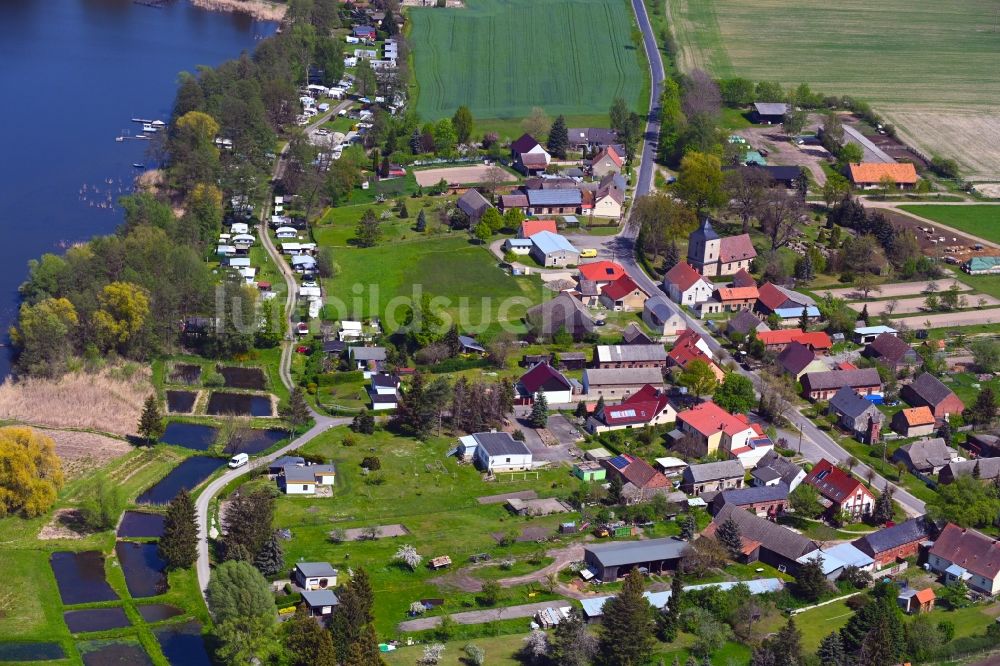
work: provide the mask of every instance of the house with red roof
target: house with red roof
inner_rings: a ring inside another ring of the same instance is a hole
[[[608,478],[619,478],[623,485],[623,496],[627,497],[629,503],[650,499],[653,495],[671,491],[674,485],[663,473],[657,470],[644,460],[638,457],[627,454],[617,456],[600,461],[602,466],[606,469]]]
[[[595,179],[600,179],[609,173],[620,174],[624,164],[623,158],[613,146],[607,146],[600,151],[590,162],[590,167],[592,174]]]
[[[714,286],[689,264],[684,262],[680,262],[668,271],[664,278],[663,287],[672,301],[694,308],[698,304],[710,300],[714,291]]]
[[[821,502],[827,507],[829,514],[833,515],[842,512],[849,514],[855,519],[859,519],[871,513],[875,502],[875,497],[862,482],[826,459],[821,459],[803,481],[814,487],[821,496]]]
[[[579,279],[591,281],[601,288],[613,282],[626,275],[625,269],[619,264],[615,262],[604,260],[592,262],[579,265]]]
[[[745,415],[733,415],[709,400],[677,414],[678,429],[684,434],[695,438],[699,444],[698,457],[704,457],[715,453],[720,450],[728,452],[747,446],[750,440],[758,435]]]
[[[708,364],[717,378],[720,382],[724,379],[725,373],[715,362],[710,354],[710,349],[707,344],[697,332],[691,329],[684,329],[677,338],[671,351],[667,353],[668,365],[684,368],[692,361],[696,359],[701,360]]]
[[[530,219],[522,221],[517,238],[524,239],[528,239],[535,234],[544,231],[548,231],[554,234],[558,233],[557,225],[555,219]]]
[[[832,340],[828,334],[822,331],[804,332],[798,328],[782,329],[770,331],[758,332],[757,337],[765,346],[768,351],[781,352],[792,342],[796,342],[808,348],[819,356],[828,352],[832,347]]]
[[[1000,542],[973,529],[965,528],[949,523],[938,536],[928,554],[928,563],[933,571],[940,573],[946,583],[962,580],[972,589],[988,595],[994,595],[1000,592]]]
[[[616,405],[605,405],[588,418],[586,429],[593,434],[615,430],[638,428],[675,422],[677,417],[676,408],[670,403],[667,393],[662,387],[648,384]]]
[[[517,382],[516,389],[519,397],[518,404],[525,405],[533,404],[535,397],[540,393],[544,395],[546,400],[549,405],[570,403],[572,400],[574,385],[560,372],[547,363],[543,362],[537,364],[527,371]]]
[[[618,311],[631,311],[642,310],[645,303],[649,296],[646,292],[633,281],[631,277],[625,275],[605,286],[601,290],[600,303],[609,310]]]
[[[731,286],[736,287],[751,287],[749,286],[757,287],[756,280],[749,273],[746,269],[741,269],[733,275]]]
[[[735,287],[737,286],[721,287],[716,290],[715,298],[720,302],[722,311],[735,312],[754,309],[759,293],[757,288],[754,284],[753,286]]]
[[[791,323],[800,321],[804,309],[809,321],[819,320],[820,315],[819,311],[812,299],[798,292],[768,282],[759,287],[759,296],[754,309],[763,319],[774,315],[783,323]]]

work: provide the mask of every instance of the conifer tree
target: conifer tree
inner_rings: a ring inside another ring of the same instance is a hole
[[[547,399],[543,392],[537,392],[529,417],[529,424],[534,428],[546,428],[548,416],[547,412],[548,410]]]
[[[310,418],[310,412],[301,389],[298,386],[292,389],[289,398],[289,403],[283,414],[295,430],[296,429],[306,424]]]
[[[864,322],[866,326],[870,324],[870,317],[866,303],[864,305],[859,317]]]
[[[167,564],[168,569],[188,568],[197,560],[198,529],[195,508],[190,495],[186,489],[182,489],[168,506],[164,521],[164,530],[158,544],[158,552],[160,556]]]
[[[604,606],[602,622],[599,632],[599,650],[600,662],[606,666],[635,666],[647,663],[652,652],[654,624],[652,617],[652,608],[643,594],[643,576],[637,569],[633,569],[625,579],[622,589],[618,594],[607,601]]]
[[[284,643],[291,666],[337,666],[336,654],[330,634],[313,618],[308,616],[304,605],[300,605],[292,619],[286,625],[287,632]]]
[[[681,519],[681,532],[680,536],[682,539],[690,541],[694,536],[697,530],[697,525],[693,514],[688,513]]]
[[[845,666],[846,662],[846,656],[841,638],[839,632],[831,632],[820,643],[817,653],[820,662],[820,666]]]
[[[418,232],[422,232],[426,231],[427,222],[425,212],[422,208],[418,214],[415,229]]]
[[[733,558],[737,558],[743,550],[741,532],[739,526],[734,519],[730,517],[718,526],[716,533],[716,537],[720,544],[724,546]]]
[[[563,115],[559,115],[553,123],[550,130],[547,144],[548,150],[553,156],[559,159],[565,159],[569,145],[568,131],[565,123],[565,119]]]
[[[680,574],[675,574],[671,584],[671,595],[665,607],[657,616],[656,620],[658,637],[661,641],[669,643],[675,640],[678,634],[680,617],[680,607],[683,590]]]
[[[145,400],[142,412],[138,426],[138,432],[148,443],[155,443],[163,435],[165,428],[163,416],[160,410],[159,402],[155,394],[150,396]]]
[[[574,414],[577,417],[586,417],[588,413],[586,403],[582,400],[577,403]]]
[[[872,521],[876,524],[883,524],[891,520],[894,514],[893,493],[891,487],[887,487],[885,491],[877,498],[872,511]]]
[[[799,327],[803,332],[807,332],[809,325],[808,308],[804,306],[802,310],[800,318]]]
[[[266,577],[276,575],[284,569],[284,556],[283,549],[276,534],[272,534],[257,554],[254,560],[254,566]]]

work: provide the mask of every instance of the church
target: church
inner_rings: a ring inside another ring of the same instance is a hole
[[[687,262],[703,276],[713,276],[732,275],[742,270],[749,271],[751,262],[757,255],[750,238],[748,234],[725,237],[720,237],[714,230],[707,216],[700,226],[690,234],[689,238]]]

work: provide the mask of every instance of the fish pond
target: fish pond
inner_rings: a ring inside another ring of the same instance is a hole
[[[71,633],[78,633],[102,631],[126,627],[131,624],[123,607],[114,607],[68,611],[64,612],[64,620]]]
[[[163,621],[184,614],[183,610],[175,606],[168,604],[146,604],[137,606],[140,615],[146,623],[153,623]]]
[[[137,499],[137,503],[156,504],[167,504],[182,490],[191,490],[199,485],[221,466],[225,464],[226,460],[205,456],[192,456],[184,461],[153,486],[140,495]]]
[[[199,623],[194,621],[181,624],[176,624],[154,631],[162,651],[168,662],[172,666],[211,666],[212,662],[209,657]]]
[[[61,551],[51,554],[50,564],[56,579],[63,605],[69,605],[116,600],[118,596],[110,586],[105,578],[104,556],[98,551],[68,552]]]
[[[225,386],[230,388],[256,390],[264,390],[266,387],[266,379],[263,370],[259,368],[248,368],[232,366],[218,366],[218,371],[223,377]]]
[[[45,661],[63,659],[67,656],[62,646],[58,643],[50,642],[35,643],[23,642],[0,642],[0,662],[22,662]]]
[[[134,598],[139,598],[155,596],[166,593],[168,589],[166,573],[166,562],[158,555],[156,542],[138,543],[122,541],[118,541],[115,548],[118,559],[123,571],[129,593]]]
[[[121,538],[158,538],[162,536],[164,529],[165,516],[158,514],[135,511],[125,511],[116,535]]]
[[[193,391],[181,390],[167,390],[166,395],[168,411],[171,413],[191,413],[194,407],[197,397],[197,393]]]
[[[199,451],[205,451],[213,445],[218,435],[218,429],[211,426],[173,421],[169,422],[160,440],[161,442]]]
[[[174,383],[194,385],[200,381],[202,370],[201,365],[189,364],[175,364],[169,376],[169,380]]]
[[[257,454],[270,448],[279,442],[289,437],[289,431],[273,428],[271,429],[255,429],[239,433],[226,449],[230,452],[244,452],[248,454]]]
[[[211,415],[231,415],[240,416],[271,417],[273,414],[271,397],[264,395],[255,395],[221,392],[212,392],[207,407],[207,413]]]
[[[112,641],[93,641],[78,644],[85,666],[112,666],[116,665],[129,666],[152,666],[153,662],[140,644],[136,642]]]

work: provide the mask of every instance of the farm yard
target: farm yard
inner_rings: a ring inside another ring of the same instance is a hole
[[[627,0],[470,0],[464,9],[411,8],[409,12],[416,79],[419,89],[417,110],[423,120],[433,120],[451,115],[459,105],[467,105],[475,118],[523,118],[535,107],[542,107],[550,117],[559,114],[570,116],[605,112],[614,98],[619,96],[636,106],[649,74],[644,55],[633,39],[634,23]]]
[[[901,134],[923,151],[956,159],[972,180],[1000,179],[1000,116],[987,105],[1000,94],[1000,45],[994,32],[995,2],[954,0],[916,5],[900,0],[872,3],[855,0],[840,2],[769,0],[749,4],[740,0],[667,0],[680,50],[679,61],[682,69],[703,68],[722,78],[740,76],[760,80],[777,80],[786,85],[808,82],[813,90],[832,95],[853,95],[870,102],[901,130]]]
[[[422,187],[430,187],[436,185],[443,179],[449,183],[468,184],[476,184],[486,182],[492,167],[485,164],[477,164],[473,165],[416,170],[413,173],[418,185]],[[503,182],[513,182],[517,180],[516,176],[503,170]]]

